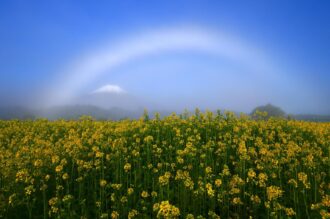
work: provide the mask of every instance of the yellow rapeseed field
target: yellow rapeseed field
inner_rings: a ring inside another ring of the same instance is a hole
[[[231,218],[330,218],[330,123],[320,123],[293,121],[281,119],[253,120],[246,116],[236,117],[230,113],[221,114],[203,113],[196,111],[196,115],[172,115],[162,119],[158,115],[152,120],[146,116],[138,120],[108,121],[95,121],[87,118],[76,121],[49,121],[45,120],[27,121],[0,121],[0,218],[112,218]]]

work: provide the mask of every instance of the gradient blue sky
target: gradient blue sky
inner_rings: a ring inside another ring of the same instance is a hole
[[[258,51],[272,65],[266,66],[269,71],[260,76],[251,68],[237,60],[203,51],[186,49],[165,51],[134,58],[91,78],[72,92],[75,96],[90,92],[106,85],[117,85],[130,94],[153,102],[169,109],[192,108],[196,107],[213,109],[222,108],[248,112],[256,105],[271,103],[281,106],[288,113],[313,113],[330,114],[330,1],[277,0],[231,1],[158,0],[120,1],[71,1],[67,0],[31,1],[1,0],[0,5],[0,98],[11,97],[28,97],[37,98],[35,94],[48,88],[66,90],[63,86],[71,86],[70,67],[81,60],[97,57],[98,52],[103,54],[105,47],[109,55],[119,45],[132,41],[138,36],[159,31],[199,29],[206,33],[219,33],[248,48]],[[67,83],[59,85],[64,79]]]

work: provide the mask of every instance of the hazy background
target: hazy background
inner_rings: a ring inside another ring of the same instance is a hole
[[[56,107],[83,106],[92,111],[116,107],[118,112],[140,110],[145,107],[152,111],[179,111],[185,108],[192,109],[197,108],[214,110],[218,108],[249,113],[256,106],[271,103],[280,107],[288,113],[297,114],[330,114],[330,5],[330,1],[274,0],[238,1],[150,0],[128,1],[71,1],[67,0],[31,1],[1,0],[0,8],[0,107],[20,106],[36,110],[54,112]],[[69,110],[80,111],[76,107]]]

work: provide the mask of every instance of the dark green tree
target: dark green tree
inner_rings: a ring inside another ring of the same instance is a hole
[[[268,105],[260,106],[256,107],[251,113],[251,116],[254,118],[259,118],[260,116],[266,118],[266,119],[272,117],[277,117],[284,118],[286,114],[280,107],[275,106],[271,104],[266,104]]]

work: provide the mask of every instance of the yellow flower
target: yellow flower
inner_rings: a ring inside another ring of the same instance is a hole
[[[127,190],[127,194],[130,195],[134,192],[134,189],[132,188],[128,188]]]
[[[51,216],[51,213],[55,213],[54,214],[58,213],[59,209],[58,207],[51,206],[51,209],[49,213]]]
[[[283,191],[278,187],[276,186],[271,186],[267,187],[267,197],[269,201],[275,200],[276,199],[282,196]]]
[[[120,190],[120,189],[122,186],[122,184],[111,184],[111,187],[115,190]]]
[[[101,179],[100,182],[100,187],[105,187],[107,185],[107,181],[105,179]]]
[[[248,179],[254,179],[256,176],[256,174],[254,170],[250,168],[248,171]]]
[[[58,198],[56,197],[52,197],[54,198],[51,198],[48,202],[50,206],[56,205],[58,202]]]
[[[52,157],[52,161],[53,165],[54,163],[58,163],[60,159],[59,156],[55,155],[53,156]]]
[[[245,181],[241,179],[238,175],[234,175],[230,181],[230,186],[233,187],[244,185],[245,182],[243,182]]]
[[[64,173],[62,176],[62,179],[65,180],[69,179],[69,174],[68,173]]]
[[[29,174],[27,170],[25,169],[21,170],[16,173],[16,182],[27,182],[29,178]]]
[[[179,208],[175,207],[175,206],[170,204],[169,201],[162,201],[159,206],[159,209],[157,214],[157,218],[178,218],[180,216],[180,212]]]
[[[43,165],[43,161],[39,159],[38,159],[34,162],[34,166],[37,167],[37,168],[42,166]]]
[[[144,142],[149,143],[151,143],[153,140],[153,136],[148,136],[144,138]]]
[[[157,197],[158,194],[156,193],[158,192],[152,191],[151,194],[152,197]]]
[[[183,164],[184,163],[184,159],[181,157],[177,157],[177,161],[179,164]]]
[[[97,151],[95,155],[96,158],[102,158],[104,155],[105,154],[99,151]]]
[[[212,168],[210,167],[206,167],[205,169],[205,173],[208,175],[212,173]]]
[[[165,174],[159,177],[159,182],[161,186],[164,186],[168,184],[169,182],[170,176],[171,178],[171,173],[169,172],[165,172]]]
[[[326,195],[322,198],[322,202],[321,202],[324,207],[330,208],[330,195]]]
[[[260,205],[261,201],[259,197],[257,196],[259,195],[251,195],[250,199],[253,203],[258,205],[259,203]]]
[[[138,211],[134,209],[130,210],[132,211],[129,211],[128,215],[128,219],[131,219],[138,215]]]
[[[222,174],[225,176],[230,176],[230,171],[227,165],[224,165],[224,167],[222,171]]]
[[[310,183],[308,181],[308,177],[306,173],[303,172],[299,172],[301,173],[298,173],[298,180],[302,182],[306,189],[309,189],[310,187]]]
[[[259,186],[262,187],[266,187],[266,181],[268,180],[268,176],[264,173],[259,173],[258,178],[259,181],[258,182]]]
[[[286,215],[290,217],[291,216],[292,216],[296,215],[295,211],[291,208],[285,208]]]
[[[121,200],[119,200],[123,203],[126,203],[128,200],[126,196],[122,196]]]
[[[119,217],[119,213],[117,211],[113,211],[111,214],[111,219],[118,219]]]
[[[290,179],[288,182],[288,184],[290,184],[294,186],[296,188],[298,188],[298,185],[295,179]]]
[[[219,217],[215,212],[211,211],[209,211],[208,214],[209,217],[213,219],[220,219],[220,215]]]
[[[110,199],[113,203],[114,202],[116,201],[116,197],[115,193],[112,193],[110,197]]]
[[[63,166],[62,165],[58,165],[57,167],[56,165],[55,171],[57,172],[61,172],[63,170]]]
[[[242,158],[246,158],[247,153],[247,149],[244,141],[241,141],[239,144],[238,149],[238,153],[241,157],[242,155]]]
[[[34,192],[35,192],[35,188],[32,186],[34,185],[30,185],[26,187],[25,187],[24,191],[25,189],[25,193],[28,197],[29,196]]]
[[[149,193],[146,191],[142,191],[141,196],[141,197],[145,198],[149,197]]]
[[[216,179],[215,182],[216,187],[220,187],[222,184],[222,180],[220,179]]]
[[[231,188],[231,190],[229,192],[229,194],[239,194],[240,193],[240,189],[236,187],[235,187]]]
[[[239,197],[235,197],[234,199],[233,197],[232,203],[235,205],[239,205],[243,204],[240,198]]]
[[[129,172],[131,169],[131,164],[130,163],[126,163],[124,166],[124,168],[125,172]]]
[[[212,184],[208,183],[205,185],[207,192],[207,193],[211,198],[214,197],[215,193],[215,192],[212,187]]]
[[[62,201],[66,203],[67,202],[68,202],[72,201],[74,197],[71,195],[65,195],[62,200]]]
[[[158,211],[160,206],[160,204],[159,203],[155,203],[153,206],[153,211]]]
[[[320,209],[320,214],[322,217],[322,219],[326,219],[330,218],[330,213],[326,210],[322,209],[321,211]]]
[[[191,190],[193,190],[194,186],[194,183],[190,177],[187,177],[184,181],[184,186],[190,189]]]

